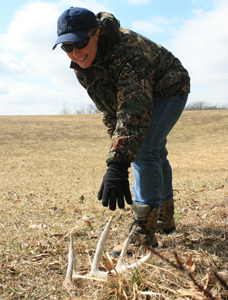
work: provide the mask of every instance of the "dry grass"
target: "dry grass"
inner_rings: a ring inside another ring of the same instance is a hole
[[[105,251],[111,252],[113,245],[123,241],[131,221],[130,210],[111,212],[102,207],[96,196],[103,175],[106,169],[105,160],[109,145],[109,141],[99,115],[66,115],[68,116],[0,117],[0,160],[1,165],[0,176],[0,299],[70,299],[62,287],[67,265],[68,232],[75,227],[75,250],[77,254],[77,266],[79,270],[87,270],[100,234],[110,216],[116,216]],[[111,277],[107,282],[89,281],[80,281],[76,283],[79,299],[209,299],[199,291],[190,279],[188,269],[199,284],[210,289],[215,299],[228,299],[228,291],[216,282],[210,270],[214,270],[226,276],[228,267],[228,148],[228,111],[197,111],[184,113],[171,134],[168,142],[169,158],[173,168],[176,209],[177,232],[167,236],[158,235],[160,246],[157,253],[175,263],[174,250],[186,270],[177,269],[172,265],[155,254],[151,264],[118,277]]]

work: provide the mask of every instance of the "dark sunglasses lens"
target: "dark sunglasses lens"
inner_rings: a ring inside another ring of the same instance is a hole
[[[62,50],[66,51],[64,52],[68,52],[68,53],[73,51],[73,47],[75,47],[77,49],[82,49],[87,46],[88,42],[88,39],[83,39],[85,40],[72,44],[64,44],[61,46]]]
[[[89,41],[88,37],[87,39],[86,37],[85,39],[81,41],[74,44],[74,47],[78,49],[82,49],[86,47]]]
[[[66,52],[72,52],[73,50],[73,45],[69,44],[64,44],[61,46],[62,50],[64,50]]]
[[[88,37],[87,37],[83,40],[79,42],[75,42],[74,44],[62,44],[61,48],[66,52],[72,52],[74,47],[77,49],[81,49],[85,48],[88,44],[91,38],[96,32],[98,30],[96,30]]]

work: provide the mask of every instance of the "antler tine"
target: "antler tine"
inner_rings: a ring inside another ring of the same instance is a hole
[[[72,282],[72,279],[83,278],[93,279],[94,277],[97,278],[106,278],[108,274],[108,272],[103,272],[99,270],[99,265],[106,240],[113,220],[113,216],[112,216],[106,225],[104,230],[103,231],[96,248],[95,254],[90,273],[86,275],[81,275],[76,272],[75,257],[73,247],[73,236],[71,231],[70,236],[70,245],[69,249],[68,262],[67,273],[65,281]]]
[[[121,272],[122,268],[124,267],[123,262],[123,260],[126,255],[128,246],[130,242],[131,234],[132,233],[130,233],[124,243],[122,248],[121,253],[116,266],[116,270],[119,272]]]
[[[74,296],[75,291],[75,287],[72,281],[72,278],[77,276],[76,269],[75,260],[75,256],[73,246],[73,235],[71,230],[70,235],[70,243],[68,257],[68,263],[66,275],[63,285],[68,292],[71,296]]]
[[[117,263],[116,270],[120,273],[126,271],[127,269],[131,269],[135,267],[140,266],[143,264],[147,263],[151,261],[153,254],[150,250],[148,254],[144,256],[135,263],[130,265],[125,266],[123,263],[123,260],[126,255],[127,251],[127,248],[130,242],[130,237],[131,239],[132,232],[131,232],[125,241],[122,249],[121,252],[119,259]]]
[[[118,272],[121,272],[119,273],[126,271],[128,269],[132,269],[136,267],[138,267],[142,265],[150,262],[153,256],[152,250],[151,252],[150,250],[148,254],[144,256],[135,263],[126,266],[122,264],[119,269]]]
[[[99,270],[99,265],[104,248],[105,243],[107,239],[108,234],[110,230],[113,219],[113,217],[111,217],[105,227],[100,238],[96,249],[95,254],[90,273],[86,275],[81,275],[76,272],[76,263],[74,251],[73,240],[73,234],[71,230],[70,235],[70,242],[68,258],[68,263],[66,275],[63,285],[70,295],[73,296],[77,294],[77,289],[72,280],[80,278],[92,279],[104,281],[108,276],[108,271],[104,272]],[[124,266],[123,261],[124,257],[126,256],[127,248],[129,244],[131,236],[131,232],[126,240],[125,240],[116,268],[109,273],[113,273],[111,274],[124,272],[127,270],[141,265],[144,263],[148,263],[151,259],[153,255],[152,251],[151,251],[135,263],[130,265]]]
[[[142,265],[150,262],[152,258],[153,254],[151,251],[146,255],[144,256],[136,262],[130,265],[124,265],[121,261],[121,264],[117,267],[116,268],[116,269],[118,273],[122,273],[126,271],[127,270],[132,269],[136,267],[138,267]]]
[[[73,233],[71,230],[70,235],[70,244],[68,257],[68,261],[67,274],[69,273],[71,276],[71,278],[75,276],[77,274],[76,269],[76,263],[74,251],[73,237]]]
[[[113,216],[112,216],[106,225],[104,230],[101,236],[97,245],[97,246],[93,262],[90,274],[96,277],[103,278],[107,277],[108,272],[103,272],[99,270],[99,265],[104,248],[104,245],[107,239],[108,234],[110,230],[111,225],[113,220]]]

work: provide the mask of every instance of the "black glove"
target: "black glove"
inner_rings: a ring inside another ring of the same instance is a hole
[[[118,207],[121,209],[125,207],[124,197],[128,204],[132,204],[132,200],[130,191],[129,187],[128,174],[128,168],[130,167],[130,163],[125,161],[112,161],[108,163],[108,168],[103,178],[103,181],[100,189],[98,193],[98,200],[102,200],[102,205],[106,207],[109,205],[110,210],[116,210],[116,202],[118,202]]]

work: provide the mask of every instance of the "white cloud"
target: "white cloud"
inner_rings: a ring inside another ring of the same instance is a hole
[[[4,76],[9,76],[25,73],[23,72],[27,72],[26,68],[23,62],[22,62],[16,57],[10,54],[1,54],[0,52],[0,73],[4,74]]]
[[[164,35],[164,32],[169,33],[171,32],[176,24],[179,20],[176,18],[171,19],[167,19],[159,17],[155,17],[148,21],[144,20],[139,20],[132,22],[131,27],[134,31],[141,33],[149,37],[149,36],[154,37],[155,34],[158,34],[162,32]]]
[[[58,12],[57,5],[43,2],[32,2],[22,10],[17,12],[12,21],[7,34],[3,39],[5,49],[14,53],[21,52],[26,54],[32,51],[40,52],[39,51],[45,52],[45,46],[52,45],[52,41],[51,38],[56,30],[56,21],[59,14]]]
[[[21,83],[9,82],[0,83],[0,115],[24,115],[29,114],[33,115],[54,114],[59,114],[63,107],[63,103],[70,107],[74,112],[76,107],[81,107],[81,103],[88,103],[88,98],[86,92],[79,86],[72,86],[67,88],[67,92],[63,89],[57,87],[54,89],[50,87],[41,86],[37,84],[31,83],[19,82]]]
[[[146,4],[150,2],[149,0],[128,0],[129,3],[133,5],[139,5]]]
[[[137,32],[143,32],[152,34],[157,33],[163,31],[162,27],[158,25],[157,26],[154,22],[142,21],[136,21],[131,24],[132,29]]]
[[[75,7],[84,7],[94,12],[95,14],[101,11],[108,11],[110,12],[111,10],[101,3],[102,1],[96,0],[61,0],[59,4],[60,9],[60,13],[64,10],[72,6]],[[108,1],[103,1],[103,2],[107,2]]]
[[[6,33],[0,36],[0,114],[58,114],[62,108],[63,102],[72,109],[88,105],[91,101],[84,90],[78,83],[73,73],[69,68],[69,58],[58,47],[55,51],[51,50],[56,38],[56,22],[58,17],[63,11],[71,6],[78,6],[87,7],[96,13],[100,11],[112,11],[96,0],[62,0],[53,4],[46,2],[31,2],[16,13]],[[201,100],[220,101],[227,101],[228,88],[227,83],[228,75],[227,66],[228,60],[227,56],[228,48],[228,5],[227,0],[222,0],[215,10],[210,12],[205,12],[201,10],[196,11],[194,19],[185,22],[181,30],[174,32],[174,37],[168,46],[175,55],[180,58],[189,71],[192,79],[192,99]],[[143,32],[147,35],[162,33],[173,30],[177,20],[168,20],[161,18],[155,18],[150,21],[140,21],[132,23],[132,28],[136,31]],[[138,5],[146,1],[137,0]]]
[[[194,19],[186,22],[181,29],[176,33],[169,46],[173,51],[175,55],[181,59],[184,65],[189,71],[191,77],[192,89],[192,93],[190,97],[191,101],[203,101],[215,104],[215,105],[228,104],[228,87],[227,83],[228,77],[228,71],[227,67],[228,63],[228,21],[227,17],[228,13],[228,2],[225,0],[221,0],[215,10],[207,12],[201,11],[197,11]]]
[[[35,1],[30,3],[15,14],[13,18],[6,34],[0,34],[0,114],[59,114],[63,102],[72,109],[84,107],[91,101],[87,95],[86,91],[79,85],[73,71],[69,69],[70,59],[58,48],[52,52],[52,47],[57,37],[56,32],[56,23],[59,16],[64,10],[72,6],[76,6],[87,7],[96,13],[107,9],[95,0],[75,1],[63,0],[54,4],[46,2]]]

